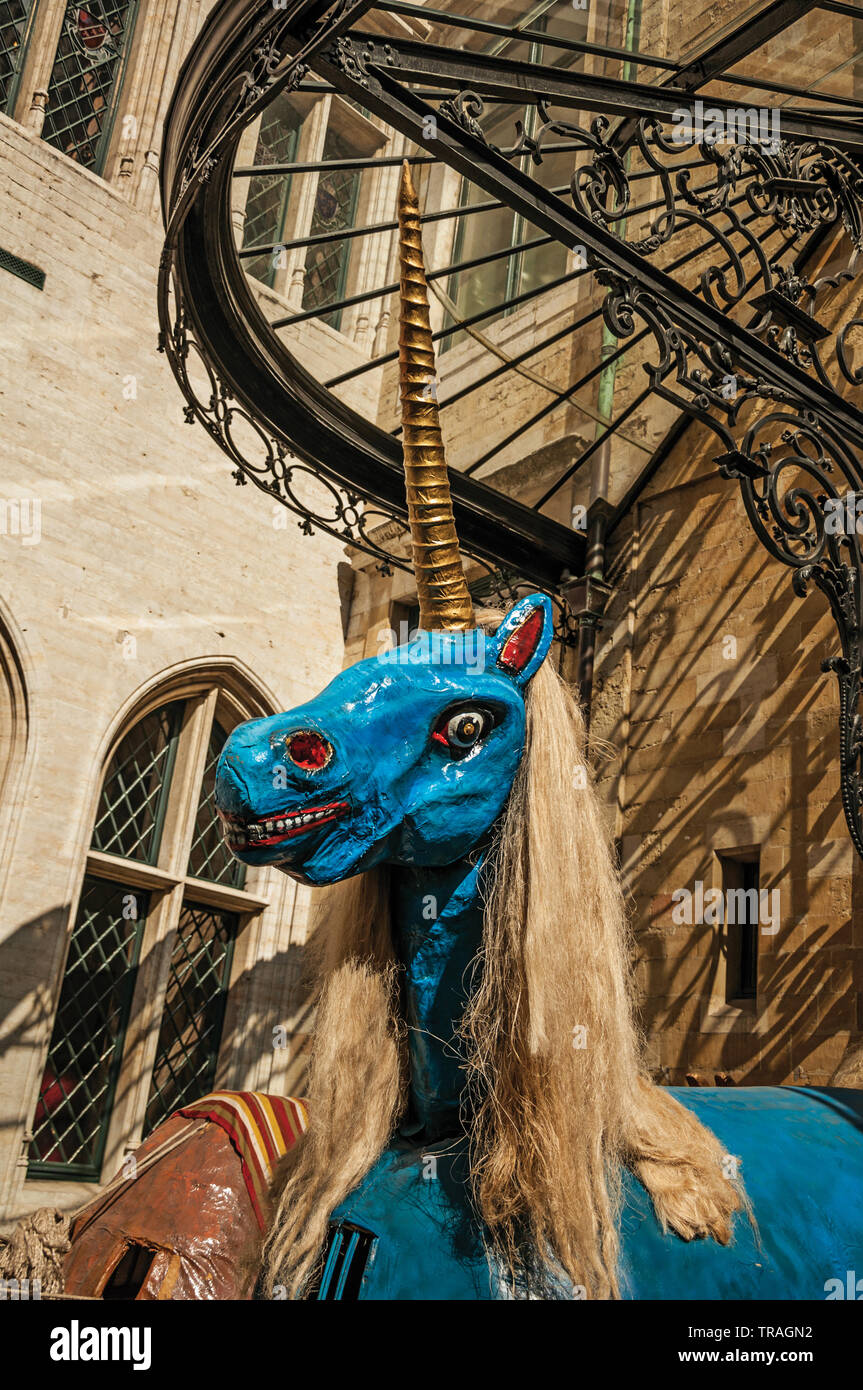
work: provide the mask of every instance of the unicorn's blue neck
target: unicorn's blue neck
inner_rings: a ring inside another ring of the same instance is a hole
[[[431,1139],[458,1132],[460,1101],[465,1085],[463,1062],[456,1034],[468,997],[472,962],[479,951],[482,929],[482,907],[478,885],[484,854],[441,868],[422,869],[398,867],[393,870],[393,925],[396,949],[406,971],[405,1007],[408,1030],[410,1069],[410,1105],[401,1131],[411,1131]]]

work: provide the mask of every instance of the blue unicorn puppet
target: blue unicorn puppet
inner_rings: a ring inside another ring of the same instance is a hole
[[[416,196],[405,164],[399,202],[402,311],[400,358],[407,491],[421,617],[414,641],[343,671],[315,700],[283,714],[237,727],[219,759],[216,795],[230,847],[244,864],[274,864],[305,884],[336,885],[317,933],[320,994],[309,1090],[310,1129],[286,1159],[260,1288],[289,1295],[370,1299],[553,1297],[826,1298],[863,1264],[863,1106],[857,1091],[776,1088],[674,1090],[653,1085],[644,1072],[633,1022],[623,901],[586,760],[584,726],[576,701],[551,667],[552,612],[545,595],[528,596],[504,616],[474,618],[459,556],[432,380],[434,365]]]

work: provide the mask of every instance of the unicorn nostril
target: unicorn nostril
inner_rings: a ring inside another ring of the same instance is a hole
[[[304,770],[317,770],[322,768],[330,761],[333,751],[332,746],[320,735],[313,731],[300,731],[289,736],[286,741],[287,751],[293,763]]]

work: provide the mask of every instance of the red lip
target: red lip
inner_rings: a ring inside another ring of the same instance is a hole
[[[249,820],[219,811],[226,840],[232,850],[252,850],[280,844],[340,818],[350,810],[350,804],[346,801],[338,801],[291,811],[284,811]]]

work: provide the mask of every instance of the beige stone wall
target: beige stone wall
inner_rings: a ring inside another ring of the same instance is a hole
[[[843,820],[838,781],[838,702],[835,679],[819,670],[822,659],[837,652],[836,628],[818,591],[801,601],[792,593],[790,572],[756,544],[736,485],[721,478],[715,466],[716,440],[691,427],[612,539],[610,578],[615,590],[608,624],[599,639],[591,734],[609,746],[600,755],[602,789],[619,839],[638,957],[638,982],[651,1064],[662,1080],[679,1085],[691,1070],[711,1085],[717,1072],[730,1072],[737,1082],[826,1084],[863,1020],[863,922],[859,902],[861,871]],[[758,933],[758,999],[734,1004],[726,1000],[727,927],[674,922],[675,891],[722,886],[720,856],[760,849],[761,887],[779,892],[778,930]]]
[[[123,711],[144,691],[176,671],[206,668],[233,680],[274,710],[288,708],[314,694],[341,665],[343,642],[337,567],[344,550],[325,536],[306,538],[285,511],[255,488],[236,489],[227,460],[201,429],[183,423],[182,398],[165,359],[156,350],[155,282],[162,236],[156,219],[131,205],[123,186],[94,177],[8,119],[0,116],[0,180],[4,189],[0,245],[46,271],[44,291],[0,272],[0,393],[3,502],[35,501],[41,509],[38,543],[4,510],[2,613],[5,640],[22,670],[23,688],[2,732],[17,765],[4,789],[0,878],[3,893],[0,1010],[5,1019],[0,1066],[0,1211],[7,1220],[46,1200],[77,1204],[87,1193],[81,1184],[24,1183],[21,1140],[32,1117],[105,757]],[[304,938],[307,903],[280,875],[257,875],[248,886],[272,905],[249,922],[249,970],[236,972],[223,1085],[298,1085],[288,1053],[273,1053],[273,1023],[304,1024],[296,1016],[295,946]]]

